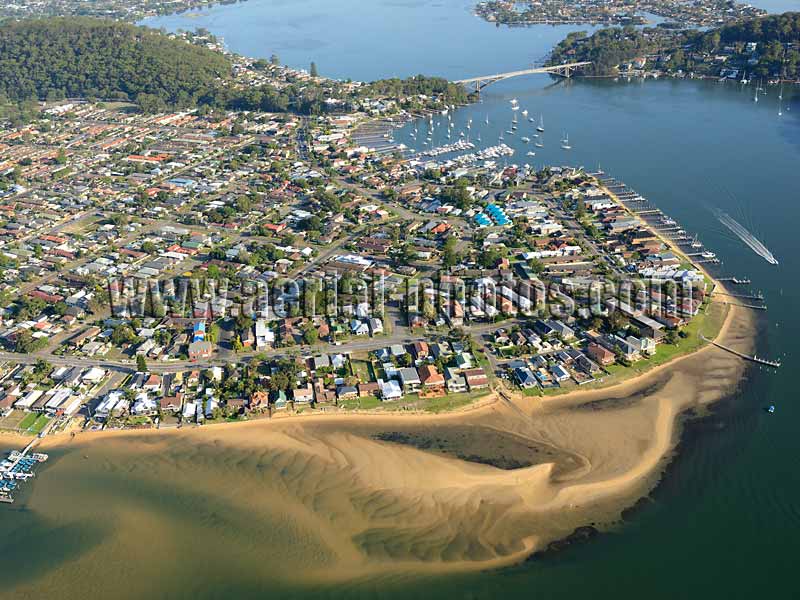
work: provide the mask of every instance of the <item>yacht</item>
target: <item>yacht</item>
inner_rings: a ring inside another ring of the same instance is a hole
[[[712,252],[708,251],[705,251],[701,253],[701,257],[707,259],[712,259],[716,257],[716,254]]]
[[[537,131],[542,132],[544,132],[543,117],[544,116],[540,115],[539,124],[537,127]]]
[[[537,154],[533,151],[528,151],[527,154],[527,156],[531,156],[531,157],[536,155]]]
[[[540,139],[536,141],[534,145],[537,147],[542,148],[544,147],[543,141]]]
[[[571,148],[571,144],[570,146],[568,136],[566,133],[565,136],[563,140],[562,141],[561,148],[566,150],[570,150]]]
[[[523,136],[522,138],[521,136],[521,141],[525,143],[529,143],[531,141],[529,137]]]
[[[521,113],[523,117],[527,117],[528,115],[528,110],[526,109],[521,112]]]

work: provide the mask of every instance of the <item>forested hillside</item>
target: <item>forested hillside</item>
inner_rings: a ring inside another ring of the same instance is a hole
[[[754,77],[800,79],[800,12],[749,19],[707,31],[677,30],[664,27],[637,29],[631,27],[602,29],[589,36],[583,32],[571,34],[556,46],[551,57],[552,64],[576,60],[593,62],[587,73],[595,75],[608,75],[617,73],[617,66],[641,57],[657,58],[657,67],[669,71],[679,70],[704,75],[718,75],[723,68],[745,70]],[[648,60],[648,68],[653,68],[653,60]]]
[[[189,106],[214,86],[218,79],[230,77],[230,63],[222,54],[143,28],[117,22],[87,18],[47,18],[4,23],[0,28],[0,94],[12,102],[37,98],[90,97],[135,101],[147,110],[167,105]]]

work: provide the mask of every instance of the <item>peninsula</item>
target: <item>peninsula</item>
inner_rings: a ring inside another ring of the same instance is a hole
[[[183,522],[174,513],[196,515],[208,542],[244,535],[291,546],[293,560],[311,567],[299,576],[321,582],[389,573],[483,569],[518,562],[587,525],[604,528],[653,487],[677,440],[679,416],[723,398],[739,381],[752,348],[752,307],[763,308],[763,298],[741,303],[705,270],[717,256],[643,196],[606,173],[557,164],[535,167],[510,163],[515,150],[504,143],[477,148],[470,121],[460,133],[450,124],[454,110],[471,99],[460,85],[425,76],[368,83],[327,80],[312,63],[307,72],[229,53],[207,32],[168,35],[126,24],[83,18],[4,23],[0,88],[8,99],[0,141],[1,322],[0,428],[40,457],[58,454],[26,498],[18,494],[19,464],[29,477],[33,460],[3,463],[0,498],[24,502],[38,515],[56,515],[64,493],[88,520],[93,490],[124,490],[100,512],[114,515],[116,527],[102,542],[116,544],[147,523],[172,536]],[[427,149],[415,153],[393,140],[393,129],[404,124],[426,141]],[[512,133],[523,116],[537,136],[545,127],[512,101]],[[249,570],[265,562],[247,549],[241,561]],[[295,576],[270,563],[280,580]],[[79,554],[69,568],[91,559]]]
[[[674,27],[711,27],[744,19],[765,15],[766,11],[749,5],[722,0],[703,0],[691,3],[680,0],[647,0],[643,1],[621,0],[591,0],[580,2],[565,0],[526,1],[518,2],[506,0],[489,0],[478,4],[475,10],[477,14],[488,21],[506,25],[569,24],[642,25],[648,23],[647,15],[656,15],[665,19]]]

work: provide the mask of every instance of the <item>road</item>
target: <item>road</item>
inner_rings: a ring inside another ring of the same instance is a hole
[[[321,344],[274,348],[263,351],[253,351],[210,359],[195,361],[180,361],[158,362],[148,361],[148,370],[154,372],[174,372],[195,369],[202,369],[229,364],[248,362],[257,356],[275,357],[299,353],[310,355],[318,353],[348,353],[373,351],[394,344],[400,344],[427,340],[429,336],[410,336],[404,331],[380,337],[352,340],[339,345]],[[135,372],[136,366],[135,360],[115,360],[96,357],[58,356],[44,352],[29,354],[0,352],[0,360],[18,364],[34,364],[40,360],[44,360],[55,366],[99,367],[118,371]],[[506,322],[502,324],[486,323],[465,326],[461,328],[475,337],[479,337],[500,327],[506,327],[510,324]]]

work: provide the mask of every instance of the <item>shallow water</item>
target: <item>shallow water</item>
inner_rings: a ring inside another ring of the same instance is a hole
[[[734,396],[688,428],[676,459],[655,494],[615,530],[551,556],[501,571],[440,576],[403,575],[348,579],[345,583],[286,582],[285,573],[303,573],[312,555],[314,568],[328,566],[330,557],[314,526],[300,520],[290,501],[293,469],[286,465],[276,478],[271,454],[204,445],[194,448],[175,442],[175,448],[152,455],[146,447],[117,442],[54,458],[14,508],[0,507],[0,555],[20,558],[0,563],[3,584],[0,597],[75,597],[85,595],[122,597],[435,597],[446,598],[549,597],[737,598],[770,592],[777,597],[790,597],[794,584],[794,559],[800,524],[800,479],[796,475],[797,442],[793,344],[800,332],[794,306],[798,288],[795,254],[800,208],[796,175],[800,159],[800,104],[789,89],[783,117],[777,117],[776,89],[754,104],[751,91],[729,83],[669,81],[647,82],[574,81],[555,84],[545,76],[515,79],[487,88],[481,104],[459,110],[454,118],[461,130],[472,117],[474,134],[488,113],[491,125],[480,129],[484,142],[493,142],[510,120],[508,101],[515,96],[533,115],[544,114],[547,145],[532,161],[598,166],[627,182],[694,233],[724,261],[719,273],[750,277],[767,298],[769,310],[759,323],[759,353],[784,359],[784,367],[776,374],[753,368]],[[410,2],[253,1],[244,4],[211,8],[197,18],[165,17],[148,23],[169,28],[206,26],[236,51],[265,57],[276,51],[289,65],[304,66],[314,59],[326,75],[364,79],[421,72],[457,78],[519,68],[540,57],[569,29],[548,27],[507,30],[489,25],[469,14],[470,1]],[[707,208],[720,206],[755,231],[782,262],[773,268],[729,236]],[[339,496],[319,490],[325,511],[349,510]],[[557,141],[567,130],[574,150],[561,151]],[[772,2],[768,8],[800,8],[797,2]],[[517,140],[515,162],[523,162],[525,147]],[[768,403],[778,404],[775,416],[762,411]],[[396,136],[409,144],[410,126]],[[315,494],[297,500],[314,506]]]

